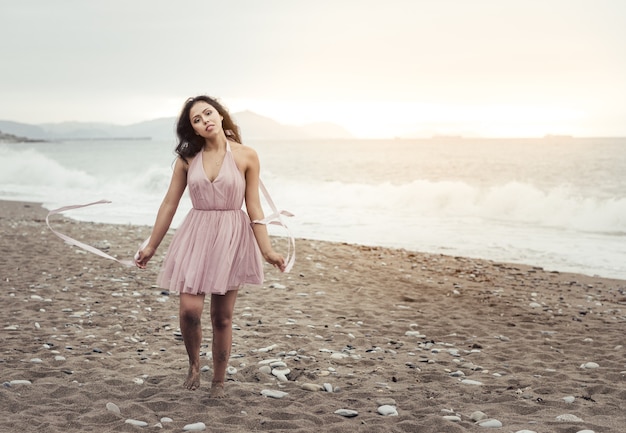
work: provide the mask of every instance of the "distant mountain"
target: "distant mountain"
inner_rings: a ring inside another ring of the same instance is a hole
[[[74,122],[48,123],[36,125],[0,120],[0,132],[33,139],[56,140],[101,139],[126,139],[149,138],[157,140],[175,140],[176,117],[169,117],[146,121],[128,125],[119,125],[106,123],[84,122]],[[231,114],[241,129],[243,140],[252,139],[283,140],[330,139],[352,138],[351,134],[340,126],[332,123],[317,123],[298,126],[280,124],[274,120],[249,111],[245,111]]]

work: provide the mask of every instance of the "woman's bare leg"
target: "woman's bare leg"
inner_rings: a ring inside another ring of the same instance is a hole
[[[235,302],[237,295],[237,290],[232,290],[223,295],[212,295],[210,309],[213,333],[212,345],[213,365],[213,373],[212,386],[210,394],[212,398],[221,398],[225,397],[224,390],[225,375],[229,360],[232,343],[232,320]]]
[[[202,338],[201,318],[205,299],[205,295],[194,295],[180,293],[180,305],[179,309],[180,325],[182,335],[189,359],[189,368],[188,375],[184,383],[185,387],[190,390],[196,390],[200,384],[200,350]]]

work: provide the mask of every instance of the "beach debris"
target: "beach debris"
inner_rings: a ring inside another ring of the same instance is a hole
[[[334,413],[341,416],[349,418],[358,416],[358,412],[356,410],[344,409],[339,409],[334,412]]]

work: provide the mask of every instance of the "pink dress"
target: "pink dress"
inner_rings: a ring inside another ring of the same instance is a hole
[[[249,217],[242,207],[245,194],[245,179],[237,167],[228,143],[226,154],[218,175],[213,182],[208,179],[204,170],[201,150],[190,162],[187,174],[187,183],[193,207],[176,232],[168,249],[157,280],[158,285],[173,292],[195,294],[224,294],[230,290],[236,290],[244,284],[261,284],[264,279],[262,257],[253,233]]]

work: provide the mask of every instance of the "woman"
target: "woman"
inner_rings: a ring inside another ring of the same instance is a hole
[[[186,101],[177,124],[178,145],[175,151],[178,155],[169,188],[159,209],[149,242],[136,255],[136,265],[143,269],[154,254],[169,228],[185,188],[189,186],[193,207],[173,237],[157,280],[159,286],[180,294],[180,327],[189,359],[189,371],[183,386],[190,390],[198,389],[200,382],[200,349],[202,337],[201,318],[206,294],[211,296],[210,311],[212,326],[213,377],[210,395],[215,398],[223,398],[225,377],[232,341],[232,316],[238,288],[244,284],[261,284],[263,280],[263,267],[261,257],[281,271],[285,270],[285,259],[274,251],[265,225],[250,223],[264,218],[259,196],[259,161],[255,150],[241,144],[238,126],[234,123],[226,109],[216,100],[207,96],[197,96]],[[247,214],[241,209],[245,198]]]

